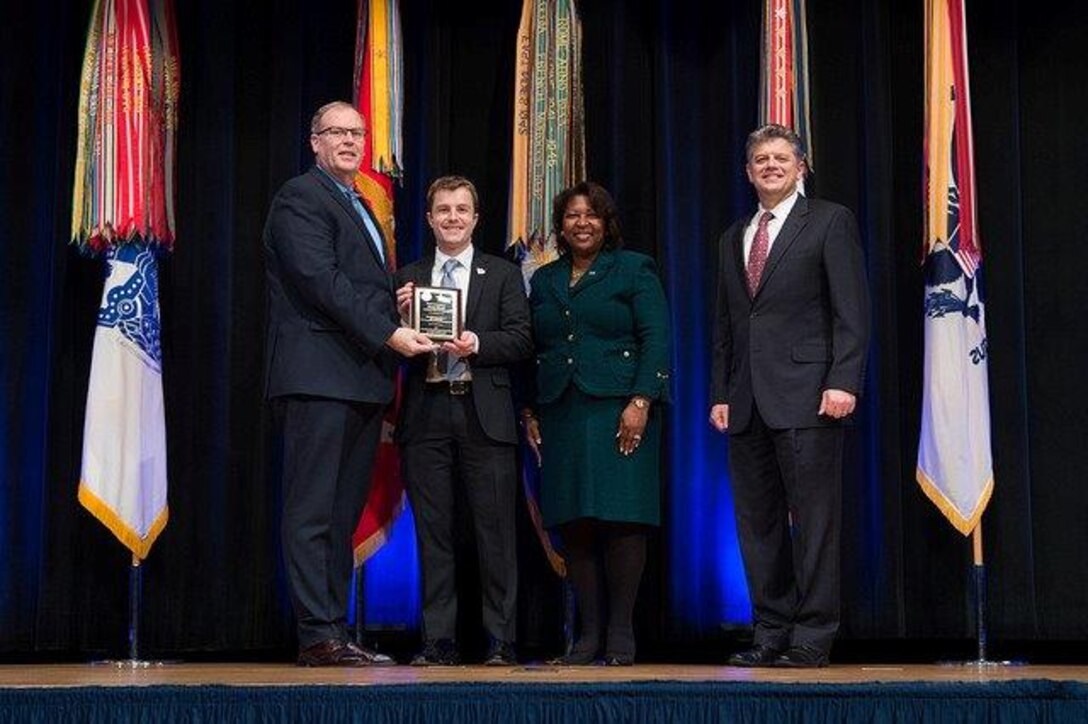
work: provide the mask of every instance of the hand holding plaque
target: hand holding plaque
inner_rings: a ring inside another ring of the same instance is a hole
[[[413,290],[411,309],[412,328],[435,341],[452,341],[460,336],[463,326],[461,311],[461,290],[455,288],[415,286]]]

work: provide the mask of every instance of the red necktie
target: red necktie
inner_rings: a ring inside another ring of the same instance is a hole
[[[770,241],[768,227],[770,220],[774,218],[771,212],[765,211],[760,218],[750,251],[746,269],[747,285],[750,296],[754,298],[757,289],[767,260]]]

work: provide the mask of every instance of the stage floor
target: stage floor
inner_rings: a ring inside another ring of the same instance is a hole
[[[666,665],[560,667],[544,665],[530,665],[508,668],[472,666],[423,668],[404,666],[384,668],[301,668],[290,664],[214,663],[170,663],[137,669],[103,664],[85,664],[0,666],[0,688],[191,686],[365,686],[504,683],[525,685],[537,682],[551,684],[657,682],[736,682],[778,684],[855,684],[921,682],[944,683],[961,682],[980,683],[1037,680],[1088,682],[1088,666],[887,665],[840,665],[814,670],[746,669],[722,666]]]

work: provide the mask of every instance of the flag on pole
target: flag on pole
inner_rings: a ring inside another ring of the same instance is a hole
[[[534,270],[557,257],[557,248],[550,224],[552,199],[565,188],[586,178],[581,48],[582,30],[574,0],[524,0],[516,46],[513,143],[507,247],[522,268],[527,283]]]
[[[807,16],[805,0],[763,0],[763,26],[761,43],[759,125],[776,124],[792,129],[800,138],[806,153],[809,171],[812,167],[813,152],[811,143],[808,70]]]
[[[95,0],[81,73],[71,239],[83,251],[104,256],[108,268],[95,333],[85,418],[82,463],[78,494],[79,502],[98,519],[139,559],[144,559],[168,520],[165,428],[161,376],[161,355],[156,254],[171,249],[174,241],[174,184],[179,72],[176,25],[172,0]]]
[[[964,0],[926,0],[926,44],[924,170],[924,205],[925,347],[921,430],[916,477],[923,491],[961,534],[970,534],[979,522],[993,491],[983,269],[977,222]]]
[[[401,177],[402,137],[401,128],[403,88],[403,69],[400,19],[396,0],[359,0],[358,6],[354,74],[354,104],[366,122],[368,134],[354,184],[379,223],[386,259],[391,268],[396,268],[393,179]],[[393,441],[393,431],[399,405],[399,394],[386,413],[367,501],[353,537],[354,562],[358,567],[380,549],[404,506],[405,496],[397,449]]]
[[[584,179],[586,171],[581,48],[582,30],[574,0],[524,0],[517,38],[512,157],[507,248],[521,267],[527,287],[534,270],[558,257],[556,240],[551,228],[551,202],[560,191]],[[539,505],[539,474],[534,456],[526,450],[523,459],[523,480],[530,517],[550,565],[561,576],[565,576],[565,562],[555,550],[549,535],[543,528]]]
[[[89,382],[84,431],[82,469],[77,499],[137,557],[143,560],[168,520],[166,446],[161,369],[160,325],[157,292],[157,268],[153,250],[146,245],[133,243],[106,249],[108,273],[97,320]]]

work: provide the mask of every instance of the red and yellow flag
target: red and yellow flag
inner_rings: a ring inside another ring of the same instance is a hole
[[[172,0],[96,0],[92,13],[81,76],[76,167],[74,175],[71,240],[83,248],[99,252],[112,245],[137,242],[171,248],[175,233],[174,202],[176,138],[179,79],[177,32]]]
[[[379,223],[387,262],[391,268],[396,268],[396,251],[394,233],[394,198],[393,179],[400,176],[403,75],[401,31],[397,0],[359,0],[358,7],[354,83],[356,107],[365,120],[368,133],[359,170],[356,175],[356,187]],[[399,457],[392,436],[399,404],[399,397],[387,411],[366,505],[353,537],[355,565],[359,566],[375,553],[387,539],[390,529],[404,506],[404,488],[400,473]]]

